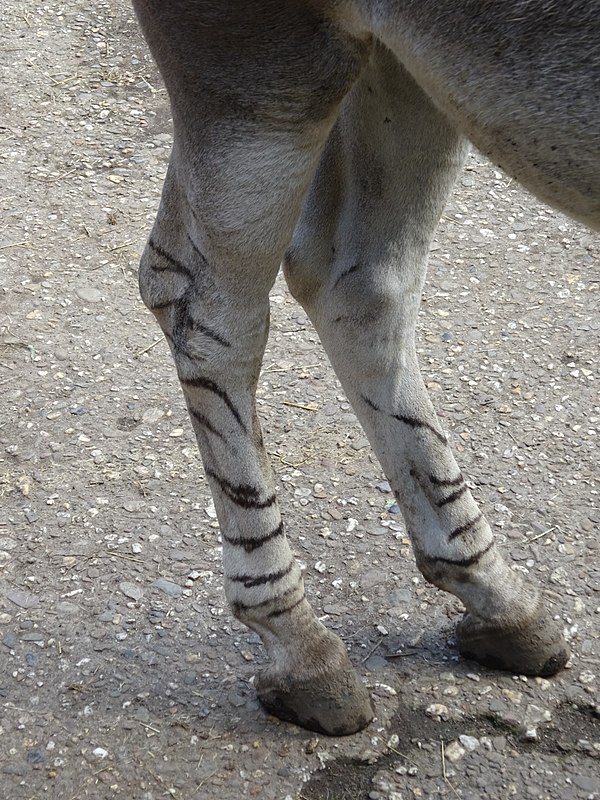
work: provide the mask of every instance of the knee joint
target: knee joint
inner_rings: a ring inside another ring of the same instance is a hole
[[[319,270],[316,259],[301,252],[291,245],[286,252],[283,261],[283,269],[287,284],[293,297],[304,307],[311,306],[314,302],[315,298],[324,285],[323,269]]]

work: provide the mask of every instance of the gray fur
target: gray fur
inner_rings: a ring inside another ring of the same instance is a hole
[[[485,663],[520,672],[548,675],[562,668],[569,654],[542,594],[506,565],[451,453],[418,371],[414,333],[430,240],[467,151],[466,136],[541,197],[595,227],[600,227],[599,24],[594,2],[373,0],[237,0],[233,2],[134,0],[137,14],[170,93],[176,140],[158,214],[140,269],[140,289],[170,342],[215,501],[224,543],[225,591],[234,614],[261,635],[271,660],[256,689],[271,712],[316,730],[338,734],[356,731],[372,718],[371,700],[350,666],[343,644],[319,623],[304,596],[302,578],[285,536],[255,408],[255,391],[268,330],[268,293],[282,261],[290,289],[308,313],[400,502],[419,567],[428,580],[460,597],[469,611],[459,629],[460,648]]]

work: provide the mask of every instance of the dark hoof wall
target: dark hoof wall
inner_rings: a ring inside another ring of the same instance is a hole
[[[557,673],[564,667],[570,656],[569,650],[558,625],[543,611],[524,627],[517,629],[498,628],[469,613],[465,614],[457,629],[458,649],[464,657],[475,660],[487,667],[503,670],[516,674],[544,677],[549,677]]]
[[[257,685],[258,698],[267,711],[283,720],[318,733],[334,736],[342,736],[354,734],[367,726],[374,716],[374,707],[369,693],[351,668],[340,669],[337,673],[316,678],[303,684],[290,685],[285,687],[275,686],[269,679],[268,674],[259,678]]]

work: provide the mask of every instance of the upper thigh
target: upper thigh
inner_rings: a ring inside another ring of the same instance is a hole
[[[177,0],[134,0],[137,14],[169,92],[173,116],[175,138],[168,203],[188,203],[200,214],[205,236],[215,245],[227,239],[227,247],[242,250],[264,246],[272,254],[286,246],[323,146],[338,113],[340,102],[356,79],[369,55],[370,37],[350,34],[340,19],[331,18],[330,3],[305,0],[264,0],[252,3],[242,0],[229,2]]]
[[[368,55],[371,35],[350,33],[339,18],[331,18],[331,3],[312,0],[231,0],[225,4],[217,0],[173,0],[167,4],[159,0],[133,0],[147,40],[168,89],[173,110],[176,136],[182,127],[206,123],[194,136],[209,140],[214,136],[236,135],[258,126],[279,129],[318,125],[335,116],[339,103],[357,77]],[[224,130],[213,127],[212,120],[228,125]]]
[[[420,286],[429,242],[467,151],[466,142],[388,48],[378,42],[374,47],[368,64],[343,102],[339,117],[324,149],[285,259],[286,277],[295,296],[303,302],[320,289],[335,290],[337,296],[359,293],[364,303],[366,289],[376,295],[400,292],[405,295],[410,286]]]
[[[441,3],[437,0],[364,0],[372,26],[449,118],[487,155],[541,198],[596,228],[600,227],[600,72],[597,59],[600,22],[596,3],[583,0],[560,2],[509,0],[488,4],[472,0]]]

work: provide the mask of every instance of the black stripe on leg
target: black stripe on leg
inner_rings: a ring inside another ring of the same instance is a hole
[[[162,328],[164,336],[170,343],[178,355],[184,356],[190,360],[196,362],[202,358],[202,357],[191,353],[186,346],[185,342],[177,341],[175,339],[170,333],[166,331]]]
[[[340,274],[335,281],[332,288],[335,289],[341,281],[349,275],[361,268],[361,264],[357,263]]]
[[[222,534],[224,541],[231,545],[243,547],[246,552],[251,552],[262,546],[266,543],[280,536],[283,536],[284,529],[282,521],[273,531],[260,537],[250,539],[239,536],[229,536],[225,534]]]
[[[293,559],[292,559],[288,566],[279,571],[258,576],[243,575],[233,576],[227,576],[229,580],[243,584],[245,588],[252,588],[274,583],[287,576],[292,570],[295,563]]]
[[[472,529],[474,527],[482,520],[483,514],[480,512],[477,516],[460,526],[454,529],[449,535],[448,539],[451,541]]]
[[[159,245],[151,238],[150,238],[148,243],[150,248],[158,255],[164,259],[169,265],[169,271],[173,271],[184,275],[192,281],[194,280],[193,272],[180,261],[171,255]],[[153,264],[152,269],[159,271],[167,271],[165,267],[161,267]]]
[[[215,331],[212,329],[198,322],[191,320],[191,326],[193,330],[198,331],[222,345],[226,347],[230,347],[231,343]]]
[[[225,438],[223,434],[214,426],[206,416],[192,407],[187,407],[189,408],[189,412],[198,423],[201,427],[209,431],[215,435],[223,441],[227,443]]]
[[[193,302],[193,293],[190,287],[182,297],[173,302],[175,309],[175,319],[173,325],[174,337],[178,340],[183,340],[187,330],[198,331],[209,338],[225,347],[231,347],[230,342],[228,341],[218,333],[204,324],[193,319],[190,310],[190,306]]]
[[[305,597],[305,593],[303,592],[300,598],[296,601],[290,605],[281,609],[274,610],[268,614],[268,617],[271,618],[277,617],[290,612],[295,608],[302,603]]]
[[[372,409],[379,412],[381,409],[372,401],[366,396],[365,395],[361,395],[361,399]]]
[[[215,394],[222,399],[242,429],[247,433],[247,429],[239,413],[230,399],[226,391],[221,388],[213,381],[207,378],[202,377],[190,378],[184,378],[179,376],[180,381],[183,386],[205,389]]]
[[[289,597],[295,594],[298,589],[298,584],[282,593],[273,597],[255,604],[246,604],[239,601],[232,602],[232,610],[235,615],[239,615],[240,612],[254,610],[273,605],[281,601],[285,601]],[[304,597],[304,592],[302,592],[302,600]]]
[[[443,444],[447,444],[447,440],[444,434],[439,431],[430,423],[408,416],[396,414],[390,414],[391,417],[413,428],[420,428],[428,430],[436,436]],[[361,395],[361,399],[371,408],[378,412],[382,410],[370,399],[366,395]]]
[[[207,265],[208,263],[206,258],[200,250],[188,232],[187,238],[194,251],[202,261],[203,265]]]
[[[188,207],[193,218],[196,222],[201,229],[203,225],[203,224],[194,207],[189,199],[188,200]]]
[[[177,301],[171,300],[158,303],[154,303],[148,306],[149,310],[153,312],[159,310],[161,310],[170,306]]]
[[[217,332],[202,323],[193,320],[189,310],[189,306],[192,299],[190,286],[187,292],[181,297],[176,300],[172,300],[150,306],[151,311],[163,309],[171,305],[176,305],[175,339],[178,339],[184,329],[189,328],[200,332],[223,346],[230,347],[231,343]],[[149,245],[152,250],[167,261],[169,265],[169,271],[174,271],[183,274],[194,282],[194,273],[180,261],[172,256],[152,239],[149,239]],[[205,265],[207,263],[206,259],[188,234],[187,238],[196,253]],[[157,265],[151,265],[157,271],[165,271],[165,268]]]
[[[437,439],[445,445],[447,442],[445,435],[438,431],[434,426],[427,422],[411,417],[395,414],[390,415],[395,419],[413,428],[419,428],[428,430],[435,435]]]
[[[174,304],[172,319],[172,327],[173,337],[178,346],[184,345],[187,340],[187,331],[193,327],[193,321],[189,309],[193,291],[191,284],[185,292]]]
[[[464,482],[464,478],[460,472],[457,478],[449,479],[442,479],[437,477],[433,475],[429,475],[428,477],[431,483],[436,486],[444,487],[448,487],[459,486]]]
[[[468,491],[468,488],[466,484],[462,484],[464,485],[451,494],[437,502],[437,507],[441,508],[442,507],[459,499],[464,493]]]
[[[485,554],[489,552],[494,545],[493,539],[487,546],[472,556],[461,559],[451,559],[440,557],[436,557],[430,560],[440,563],[466,568],[472,566],[478,562]]]
[[[235,485],[215,473],[209,469],[206,470],[207,475],[215,480],[225,495],[235,504],[248,509],[263,509],[272,506],[276,501],[276,495],[272,494],[262,501],[260,498],[260,492],[257,488],[247,484],[241,484]]]

